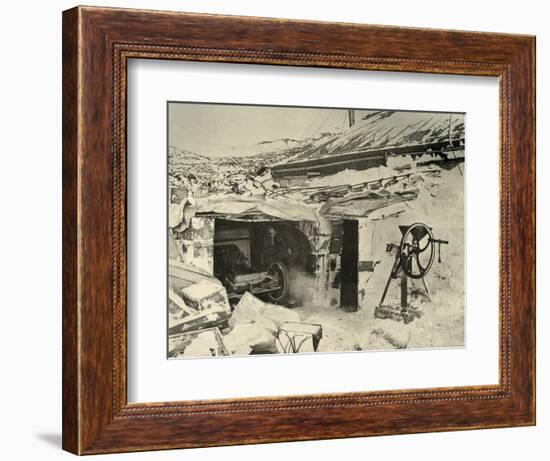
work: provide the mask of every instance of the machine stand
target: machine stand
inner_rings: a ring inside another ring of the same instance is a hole
[[[410,226],[400,226],[402,237],[400,244],[391,243],[387,244],[387,252],[395,252],[395,259],[380,301],[375,310],[375,317],[383,319],[390,318],[394,320],[402,321],[407,324],[422,316],[422,312],[417,308],[408,304],[408,278],[421,279],[424,287],[427,298],[431,301],[429,291],[424,277],[431,268],[435,255],[435,245],[448,244],[446,240],[435,239],[430,228],[422,223],[416,223]],[[400,276],[400,305],[385,305],[384,301],[392,279],[396,279]]]

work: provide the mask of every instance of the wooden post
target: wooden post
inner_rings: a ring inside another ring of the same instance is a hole
[[[408,292],[408,278],[404,271],[402,271],[401,274],[401,307],[403,311],[407,309],[408,307]]]
[[[355,123],[355,110],[353,109],[348,109],[348,115],[349,127],[351,128]]]

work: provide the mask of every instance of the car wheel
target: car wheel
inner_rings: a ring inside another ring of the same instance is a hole
[[[278,261],[273,263],[269,265],[267,271],[277,282],[281,286],[278,290],[267,293],[267,297],[270,302],[278,304],[283,303],[288,299],[290,291],[290,281],[288,269],[286,267],[282,262]]]

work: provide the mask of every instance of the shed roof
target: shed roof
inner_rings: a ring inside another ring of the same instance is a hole
[[[321,137],[307,149],[273,166],[273,170],[282,169],[288,166],[316,160],[321,161],[338,156],[353,154],[368,154],[404,150],[409,152],[419,145],[423,151],[433,145],[443,146],[447,144],[458,145],[464,141],[464,113],[445,113],[390,111],[369,111],[355,124],[345,131]]]
[[[316,210],[306,204],[280,197],[275,199],[253,196],[245,197],[234,195],[220,195],[197,199],[196,207],[196,213],[204,215],[213,214],[219,216],[227,216],[233,219],[252,220],[269,220],[273,218],[280,220],[295,221],[319,221],[320,217]]]

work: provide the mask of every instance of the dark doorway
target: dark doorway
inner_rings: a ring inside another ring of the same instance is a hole
[[[346,310],[352,311],[356,311],[358,306],[358,221],[344,220],[343,225],[343,229],[341,265],[341,307]]]

